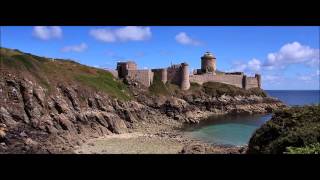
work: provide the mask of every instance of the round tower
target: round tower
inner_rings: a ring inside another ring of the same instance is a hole
[[[216,58],[212,53],[208,52],[206,52],[201,58],[201,69],[203,73],[208,73],[210,72],[215,73],[216,69]]]
[[[186,63],[182,63],[181,66],[181,82],[180,86],[182,90],[188,90],[190,88],[189,73],[189,65]]]
[[[164,84],[167,82],[167,70],[168,69],[164,68],[162,69],[161,70],[161,79]]]
[[[261,88],[261,75],[259,74],[255,74],[255,78],[257,79],[258,84],[258,88]]]

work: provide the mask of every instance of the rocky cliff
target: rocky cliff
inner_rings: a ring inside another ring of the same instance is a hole
[[[0,153],[72,153],[73,147],[79,145],[88,139],[114,133],[121,133],[134,131],[135,125],[141,123],[171,124],[178,123],[195,123],[213,113],[260,113],[269,112],[283,106],[281,102],[272,98],[253,95],[239,95],[235,96],[227,95],[215,96],[202,92],[197,94],[191,91],[187,93],[179,93],[175,96],[169,95],[160,96],[150,93],[135,82],[127,82],[126,86],[106,71],[85,66],[73,62],[61,60],[50,60],[18,51],[1,48],[0,106]]]

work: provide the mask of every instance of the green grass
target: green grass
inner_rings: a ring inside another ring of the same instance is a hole
[[[161,76],[160,72],[154,72],[153,82],[149,88],[149,92],[153,95],[169,95],[170,93],[167,87],[161,80]]]
[[[314,143],[316,144],[312,144],[304,147],[289,147],[285,148],[288,150],[284,153],[287,154],[320,154],[320,143]]]
[[[125,85],[121,82],[113,78],[112,74],[106,71],[99,69],[82,65],[76,62],[71,60],[55,59],[55,62],[45,58],[15,50],[4,48],[0,48],[0,53],[1,57],[0,60],[1,68],[9,71],[22,77],[26,77],[34,80],[42,86],[48,90],[48,94],[55,91],[57,85],[61,83],[68,84],[76,84],[81,86],[79,87],[88,87],[95,90],[101,91],[119,99],[128,100],[131,98],[130,92]]]
[[[205,93],[214,97],[223,95],[223,94],[231,96],[238,96],[236,95],[246,96],[255,95],[265,97],[267,96],[265,92],[262,90],[258,88],[254,88],[247,90],[235,86],[222,83],[214,82],[208,82],[203,84],[203,89]]]
[[[75,76],[76,80],[97,90],[100,91],[107,93],[114,97],[117,97],[124,100],[128,100],[131,99],[129,92],[127,88],[123,83],[119,82],[113,78],[112,74],[108,72],[98,71],[99,72],[95,75],[89,74],[80,74]]]

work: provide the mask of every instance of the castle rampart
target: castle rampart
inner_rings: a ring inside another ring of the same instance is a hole
[[[153,72],[151,70],[147,69],[148,70],[128,70],[128,75],[127,75],[128,77],[137,81],[144,85],[144,86],[148,87],[152,84],[153,80]]]
[[[152,84],[154,75],[158,75],[163,83],[169,82],[173,84],[179,85],[182,90],[188,90],[190,87],[190,82],[201,84],[208,82],[218,82],[236,86],[237,87],[246,89],[255,88],[261,88],[261,75],[256,73],[254,77],[248,77],[242,72],[226,72],[226,73],[216,70],[216,59],[214,55],[208,52],[206,52],[201,58],[201,69],[197,69],[191,76],[189,73],[189,67],[187,63],[176,64],[166,68],[147,70],[137,70],[137,66],[135,62],[131,61],[125,62],[120,62],[117,64],[118,78],[130,78],[135,80],[148,87]]]
[[[233,85],[241,88],[243,87],[242,84],[243,75],[218,75],[206,74],[202,74],[200,75],[190,75],[190,82],[194,82],[200,84],[202,84],[208,82],[218,82]]]
[[[152,69],[152,71],[154,74],[155,75],[157,74],[160,78],[160,79],[164,84],[168,81],[168,77],[167,70],[166,68],[161,68],[163,69]]]

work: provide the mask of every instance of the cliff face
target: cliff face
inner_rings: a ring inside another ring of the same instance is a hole
[[[147,89],[139,88],[139,84],[129,82],[127,86],[116,80],[105,71],[88,67],[75,63],[63,61],[54,62],[34,56],[24,54],[16,51],[1,49],[0,106],[0,153],[70,153],[74,146],[81,144],[89,138],[102,136],[113,133],[122,133],[132,131],[135,124],[144,123],[155,123],[160,124],[165,122],[167,124],[179,122],[195,123],[204,117],[213,113],[258,113],[269,112],[283,106],[281,102],[273,99],[254,95],[248,96],[232,96],[224,95],[216,97],[202,92],[198,94],[191,92],[184,94],[178,94],[174,96],[160,96],[150,95]]]

